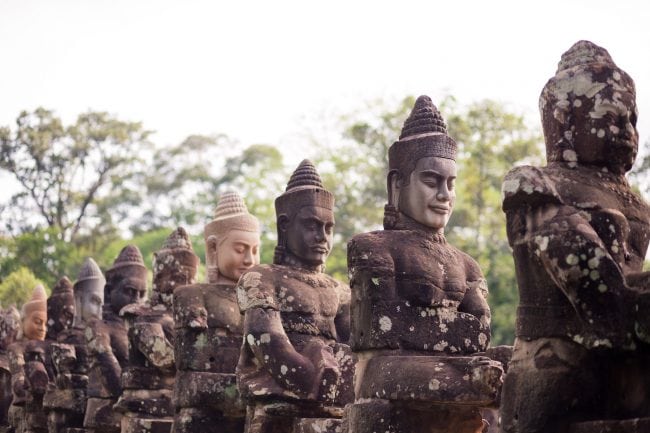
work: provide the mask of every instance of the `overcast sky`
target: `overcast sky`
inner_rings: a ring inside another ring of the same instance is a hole
[[[258,1],[0,0],[0,125],[10,125],[21,110],[42,106],[56,110],[66,121],[73,121],[77,114],[88,109],[108,111],[124,119],[143,121],[147,128],[157,131],[153,138],[159,144],[175,144],[190,134],[225,133],[246,143],[265,143],[295,150],[295,135],[302,127],[303,116],[326,110],[344,112],[376,97],[399,99],[407,94],[429,94],[435,99],[448,92],[464,103],[491,97],[529,115],[534,125],[538,125],[537,102],[542,86],[554,73],[561,54],[579,39],[588,39],[608,49],[617,64],[636,80],[640,115],[639,127],[642,143],[650,139],[650,23],[644,2],[588,0],[500,1],[321,1]]]

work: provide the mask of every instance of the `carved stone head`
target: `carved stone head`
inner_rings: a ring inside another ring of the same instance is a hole
[[[384,225],[386,229],[396,228],[401,214],[421,225],[436,230],[443,230],[451,216],[455,199],[454,183],[456,176],[456,159],[457,146],[454,140],[448,136],[445,123],[439,111],[428,96],[420,96],[404,125],[398,141],[389,148],[389,172],[387,180],[389,197],[385,212]]]
[[[85,259],[73,288],[75,303],[75,326],[81,327],[92,319],[102,319],[102,307],[104,303],[104,288],[106,281],[99,267],[91,257]]]
[[[259,264],[260,258],[260,229],[258,219],[250,214],[242,198],[236,192],[228,191],[221,196],[215,211],[215,219],[207,224],[204,230],[204,234],[206,242],[206,261],[209,283],[220,283],[235,284],[241,275],[253,266]]]
[[[579,41],[562,55],[556,74],[547,83],[542,91],[539,102],[547,153],[547,161],[552,162],[565,162],[571,165],[584,164],[605,167],[616,173],[622,174],[631,168],[638,152],[638,133],[636,129],[637,113],[635,86],[632,78],[615,64],[606,50],[588,41]]]
[[[0,311],[0,349],[6,349],[11,344],[16,341],[20,329],[21,323],[20,314],[14,305],[10,307]]]
[[[22,329],[22,334],[25,339],[30,340],[44,340],[46,335],[47,311],[47,295],[43,286],[39,283],[33,290],[31,299],[24,304],[21,311]]]
[[[278,242],[274,258],[274,264],[293,264],[303,267],[322,267],[331,251],[333,238],[334,216],[333,212],[334,198],[332,193],[324,189],[321,179],[312,162],[308,160],[303,160],[292,175],[284,193],[275,200],[278,234]]]
[[[73,292],[73,286],[70,280],[65,275],[57,283],[54,287],[51,295],[47,300],[47,338],[55,341],[59,333],[64,330],[71,328],[73,324],[75,313],[75,304]]]
[[[172,308],[173,292],[176,287],[193,284],[195,281],[199,263],[199,259],[193,251],[192,245],[187,233],[184,228],[179,227],[169,235],[161,249],[154,253],[153,262],[153,282],[151,302],[154,305],[163,304],[168,309]]]
[[[122,250],[114,262],[112,267],[106,271],[106,275],[105,298],[107,299],[111,309],[115,314],[119,314],[120,310],[125,306],[134,303],[143,303],[146,296],[146,292],[147,270],[145,266],[139,249],[134,245],[126,245]]]

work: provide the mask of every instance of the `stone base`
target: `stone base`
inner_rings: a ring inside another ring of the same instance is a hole
[[[173,425],[173,419],[169,418],[159,419],[135,417],[125,415],[121,421],[121,433],[171,433]]]
[[[172,431],[174,433],[243,433],[245,421],[244,417],[227,417],[217,410],[206,408],[180,408],[175,416]]]
[[[300,418],[294,420],[292,433],[349,433],[343,430],[343,424],[341,419],[325,418]]]
[[[358,402],[348,407],[346,423],[350,432],[359,433],[373,433],[377,432],[386,433],[482,433],[487,427],[487,423],[483,421],[478,408],[441,406],[437,408],[429,408],[425,411],[395,404],[387,400],[379,399],[373,399],[365,402]]]
[[[121,429],[121,421],[122,415],[113,411],[113,406],[116,402],[116,399],[100,398],[88,398],[86,412],[84,420],[84,428],[88,429],[91,433],[119,433]]]
[[[601,420],[586,422],[575,423],[570,425],[568,433],[646,433],[650,432],[650,418],[635,418],[637,419],[619,420]]]
[[[402,402],[411,407],[416,406],[422,408],[428,405],[457,405],[481,407],[497,407],[502,383],[503,370],[500,362],[494,361],[486,357],[406,356],[378,356],[368,360],[363,369],[357,392],[357,398],[376,398]]]
[[[213,373],[209,372],[181,371],[177,373],[175,385],[174,386],[173,401],[175,407],[190,408],[204,407],[205,408],[211,408],[228,416],[237,418],[245,416],[245,404],[241,401],[237,386],[236,374]]]

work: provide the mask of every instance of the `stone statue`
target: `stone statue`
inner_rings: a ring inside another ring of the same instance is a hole
[[[359,355],[355,379],[356,403],[349,408],[347,419],[351,433],[389,432],[394,433],[481,432],[485,425],[479,408],[496,405],[502,373],[501,364],[483,356],[471,356],[487,350],[490,337],[490,311],[486,300],[487,284],[478,265],[471,257],[446,242],[444,230],[454,207],[457,145],[447,132],[443,118],[428,96],[420,96],[404,125],[399,140],[389,148],[388,203],[385,209],[384,230],[357,235],[348,243],[348,266],[352,292],[350,345]]]
[[[245,412],[237,391],[235,371],[242,339],[242,320],[237,303],[235,284],[244,271],[259,263],[260,232],[258,220],[249,213],[241,197],[233,192],[227,192],[222,195],[216,208],[214,220],[206,225],[205,231],[208,278],[208,284],[192,284],[174,289],[175,355],[177,371],[174,393],[176,412],[173,432],[178,433],[231,433],[243,431]]]
[[[161,250],[154,253],[153,266],[153,289],[151,295],[151,302],[146,304],[134,304],[123,307],[120,314],[124,319],[128,329],[129,345],[129,357],[128,366],[122,370],[122,383],[123,393],[115,407],[125,414],[122,418],[122,433],[169,433],[172,429],[174,410],[172,403],[172,391],[176,373],[174,353],[174,324],[172,314],[173,288],[194,283],[199,263],[198,257],[194,254],[190,240],[185,230],[179,226],[166,240]]]
[[[509,242],[513,249],[520,295],[514,352],[505,381],[502,400],[502,423],[504,432],[633,432],[650,431],[650,366],[647,309],[650,278],[641,272],[650,236],[650,208],[630,187],[625,176],[636,158],[638,147],[636,92],[632,78],[616,65],[606,50],[588,41],[580,41],[562,55],[556,74],[547,83],[540,96],[540,106],[548,163],[546,167],[519,166],[508,173],[503,184],[504,202]]]
[[[74,328],[83,331],[88,323],[94,319],[102,319],[102,308],[104,304],[104,288],[106,281],[99,267],[93,259],[89,257],[84,262],[74,286],[75,313],[74,324]]]
[[[112,267],[105,272],[106,280],[104,295],[106,303],[102,312],[102,318],[89,321],[85,334],[90,365],[88,376],[87,402],[84,423],[84,427],[91,432],[100,433],[119,433],[121,428],[121,414],[112,409],[122,392],[120,376],[128,360],[128,340],[126,327],[119,313],[126,305],[145,302],[147,271],[139,249],[133,245],[128,245],[121,250]]]
[[[64,275],[54,287],[51,295],[47,300],[47,316],[48,318],[46,336],[46,340],[56,341],[60,333],[72,327],[75,313],[75,305],[73,293],[73,286],[71,281]]]
[[[49,376],[45,366],[45,357],[46,345],[44,341],[46,334],[47,312],[47,295],[43,286],[39,284],[34,288],[31,299],[22,306],[21,315],[21,333],[19,339],[10,346],[10,366],[12,377],[13,400],[9,412],[10,423],[17,432],[47,432],[46,420],[42,407],[42,398],[49,380]]]
[[[105,280],[98,266],[92,258],[86,258],[71,291],[59,296],[61,300],[60,305],[64,305],[63,311],[68,312],[74,310],[74,317],[72,323],[68,315],[64,321],[64,329],[58,332],[56,342],[50,345],[50,355],[55,373],[53,383],[49,384],[43,400],[44,407],[48,410],[48,433],[76,433],[83,429],[83,423],[87,400],[88,372],[89,364],[84,331],[88,322],[94,319],[101,319],[101,308],[103,304],[103,293]],[[55,290],[48,301],[48,308],[56,292]],[[48,313],[48,317],[57,317],[57,313]]]
[[[326,419],[342,417],[342,406],[352,400],[353,361],[349,347],[342,343],[349,336],[349,288],[322,272],[332,246],[334,221],[333,209],[334,196],[324,189],[319,175],[311,162],[305,159],[290,178],[286,191],[275,200],[278,232],[278,243],[272,265],[258,265],[247,272],[240,278],[237,288],[239,306],[244,315],[244,341],[237,369],[240,391],[247,404],[246,433],[288,432],[305,428],[304,423],[330,424],[334,430],[337,426]]]
[[[8,348],[16,341],[20,326],[20,315],[17,309],[13,306],[6,309],[0,309],[0,432],[8,428],[8,411],[12,401],[12,379],[9,360]]]

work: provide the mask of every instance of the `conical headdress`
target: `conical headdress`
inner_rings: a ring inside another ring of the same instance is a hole
[[[154,279],[163,269],[156,269],[160,267],[165,267],[168,262],[166,258],[173,255],[174,259],[170,264],[174,266],[182,265],[198,267],[199,261],[198,257],[194,253],[191,241],[186,231],[183,227],[177,227],[166,239],[161,249],[155,252],[154,269]]]
[[[125,272],[129,267],[128,272],[135,272],[136,275],[142,278],[146,278],[147,271],[140,251],[136,245],[128,245],[123,248],[114,262],[112,267],[106,271],[106,279],[110,280],[114,275]]]
[[[221,239],[231,230],[238,230],[250,232],[260,232],[259,222],[257,218],[249,213],[246,205],[240,195],[233,191],[227,191],[221,195],[214,214],[214,220],[207,224],[205,228],[205,234],[206,240],[210,235],[214,235]]]
[[[457,147],[456,142],[448,135],[446,125],[439,111],[428,96],[424,95],[417,98],[413,110],[405,122],[398,141],[389,148],[389,170],[397,170],[404,176],[410,175],[418,160],[424,157],[438,157],[456,160]]]
[[[284,193],[275,200],[276,215],[292,215],[297,212],[304,206],[317,206],[332,210],[334,203],[334,197],[332,193],[324,189],[321,178],[312,162],[305,158],[299,165],[290,178]]]
[[[105,284],[105,279],[98,265],[92,258],[88,257],[85,260],[81,268],[74,286],[76,287],[80,282],[91,280],[96,280],[101,281],[101,285]]]
[[[546,147],[547,162],[576,162],[576,152],[564,152],[573,148],[573,139],[578,133],[576,129],[588,114],[579,115],[578,110],[585,110],[584,106],[595,106],[602,97],[601,92],[612,86],[629,91],[632,95],[636,95],[634,82],[630,76],[616,65],[607,50],[589,41],[580,40],[562,55],[555,75],[550,78],[542,90],[539,100],[539,104]],[[581,156],[577,154],[578,162]]]
[[[25,317],[32,313],[34,311],[40,310],[41,311],[47,311],[47,295],[45,290],[42,284],[38,284],[33,290],[31,299],[24,304],[22,308],[22,316]]]
[[[607,50],[589,41],[581,40],[576,43],[560,57],[561,59],[558,64],[557,72],[569,69],[578,66],[582,66],[590,64],[607,64],[617,67]]]
[[[71,282],[67,276],[63,276],[57,283],[52,290],[51,297],[64,295],[67,294],[72,294],[73,286]]]

